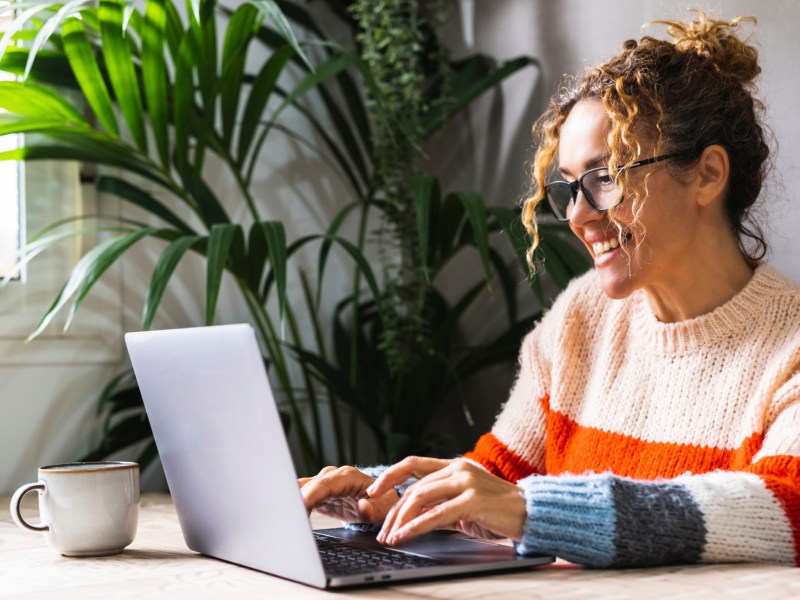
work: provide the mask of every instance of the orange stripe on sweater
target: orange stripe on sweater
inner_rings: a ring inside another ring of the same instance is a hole
[[[779,501],[783,508],[791,525],[796,559],[796,566],[800,566],[800,457],[783,455],[767,457],[760,460],[749,468],[747,470],[760,476],[764,481],[767,487]]]
[[[491,433],[487,433],[478,440],[473,451],[466,453],[464,456],[481,464],[491,473],[508,481],[515,482],[536,472],[532,465],[508,448]]]
[[[548,474],[595,472],[610,471],[621,476],[644,479],[669,478],[689,472],[697,474],[718,469],[729,470],[740,470],[747,467],[763,440],[763,434],[754,434],[747,438],[739,448],[731,450],[687,444],[644,441],[631,436],[579,425],[569,418],[549,408],[549,397],[540,400],[547,417],[546,470]]]

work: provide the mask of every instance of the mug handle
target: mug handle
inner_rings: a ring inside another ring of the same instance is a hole
[[[41,492],[45,491],[46,487],[42,481],[37,483],[31,483],[21,486],[14,494],[10,503],[10,510],[12,518],[19,527],[33,531],[41,532],[50,530],[49,526],[44,524],[32,525],[26,522],[22,517],[20,504],[23,497],[28,493],[32,491],[37,490]]]

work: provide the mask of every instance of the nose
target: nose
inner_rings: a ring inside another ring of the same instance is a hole
[[[599,220],[603,218],[603,213],[593,208],[585,197],[583,190],[579,188],[576,192],[572,210],[569,215],[569,219],[570,225],[577,227],[582,227],[589,222]]]

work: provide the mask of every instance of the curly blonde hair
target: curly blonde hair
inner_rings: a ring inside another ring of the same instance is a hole
[[[730,162],[730,176],[725,203],[726,216],[743,255],[752,266],[764,257],[768,248],[760,228],[751,218],[751,209],[759,195],[767,171],[769,150],[762,121],[763,105],[755,96],[755,80],[761,70],[756,49],[736,34],[741,24],[749,22],[755,24],[755,17],[741,17],[728,21],[716,20],[698,11],[693,21],[655,21],[648,23],[665,25],[672,41],[661,40],[648,36],[624,42],[619,53],[604,64],[589,69],[571,86],[565,85],[551,99],[546,112],[534,123],[533,132],[538,144],[533,163],[531,191],[523,203],[522,220],[532,240],[528,253],[528,263],[535,271],[534,252],[540,243],[535,210],[544,197],[544,188],[557,154],[561,127],[577,102],[584,99],[601,100],[611,120],[608,142],[611,153],[609,165],[624,192],[627,174],[624,167],[643,157],[639,139],[654,140],[656,154],[675,154],[668,167],[673,176],[695,163],[706,147],[717,143],[726,149]],[[632,223],[626,227],[645,233],[639,219],[646,194],[646,179],[643,194],[632,190],[625,197],[632,213]],[[609,212],[610,221],[624,234],[623,228]]]

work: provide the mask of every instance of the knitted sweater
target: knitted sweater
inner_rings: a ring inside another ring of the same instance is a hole
[[[684,322],[660,323],[650,311],[641,291],[624,300],[607,299],[594,270],[571,283],[523,343],[519,373],[509,399],[493,427],[465,457],[521,487],[527,503],[527,519],[519,553],[543,552],[591,566],[641,566],[694,562],[765,561],[800,564],[800,288],[763,264],[740,294],[708,314]]]

